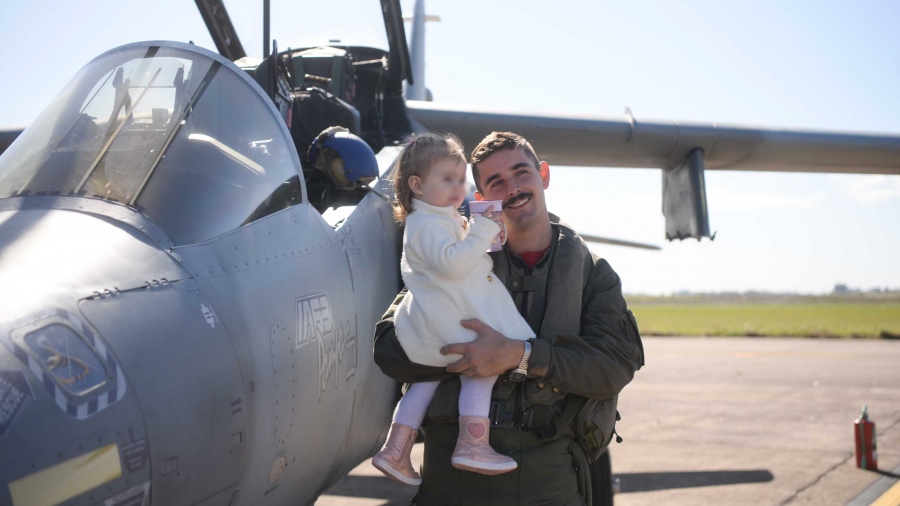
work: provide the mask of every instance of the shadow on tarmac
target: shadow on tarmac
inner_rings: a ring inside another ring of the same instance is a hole
[[[766,482],[773,481],[774,477],[768,470],[732,470],[730,471],[702,471],[680,472],[630,473],[614,473],[614,476],[620,479],[621,493],[655,491],[672,489]]]
[[[383,476],[359,476],[349,475],[326,492],[330,495],[365,498],[382,499],[388,501],[382,506],[393,506],[408,505],[411,499],[416,493],[418,487],[402,484]],[[397,499],[398,495],[403,496],[403,499]]]
[[[613,473],[620,481],[620,493],[646,492],[673,489],[740,484],[770,482],[775,478],[768,470],[731,470],[725,471],[658,472],[652,473]],[[327,494],[349,497],[370,498],[387,500],[385,506],[397,506],[409,504],[409,499],[416,494],[417,487],[400,484],[382,476],[356,476],[350,475],[329,490]],[[397,499],[399,494],[404,499]],[[887,475],[892,473],[880,472]]]
[[[900,479],[900,474],[897,474],[893,472],[891,472],[880,470],[874,470],[873,472],[877,473],[884,476],[891,478],[895,478]]]

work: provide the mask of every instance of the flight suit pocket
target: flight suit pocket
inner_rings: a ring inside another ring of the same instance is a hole
[[[576,417],[576,440],[582,448],[589,462],[594,462],[609,445],[612,439],[617,419],[617,396],[607,399],[599,400],[589,399]]]
[[[607,326],[614,330],[615,334],[620,338],[621,346],[628,358],[632,360],[638,369],[644,365],[644,355],[642,343],[636,319],[632,311],[628,310],[624,313],[603,315],[602,318]]]
[[[636,346],[639,351],[639,360],[636,362],[641,366],[645,366],[644,361],[645,357],[638,325],[635,315],[630,309],[625,312],[629,319],[626,323],[628,328],[628,336],[632,342]]]

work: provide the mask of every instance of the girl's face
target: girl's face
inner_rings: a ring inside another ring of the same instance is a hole
[[[446,158],[434,164],[423,176],[410,176],[409,185],[415,197],[433,206],[459,208],[462,204],[466,195],[466,162],[456,158]]]

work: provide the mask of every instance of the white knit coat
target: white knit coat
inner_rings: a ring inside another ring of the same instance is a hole
[[[492,272],[493,263],[486,251],[500,229],[495,222],[477,215],[469,227],[463,217],[452,207],[436,207],[414,198],[412,203],[414,211],[407,216],[401,263],[401,274],[409,292],[402,301],[395,314],[395,327],[398,340],[411,361],[423,365],[446,366],[459,359],[461,355],[441,355],[440,348],[447,344],[473,341],[476,336],[475,332],[460,326],[460,320],[476,318],[510,338],[525,340],[536,336],[518,312],[508,291]]]

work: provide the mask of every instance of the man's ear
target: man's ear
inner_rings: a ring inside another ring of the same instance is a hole
[[[541,178],[543,182],[543,188],[546,189],[549,187],[550,179],[550,168],[546,161],[542,161],[540,164],[539,171]]]
[[[480,192],[476,190],[474,193],[475,200],[478,201],[483,201],[487,200],[485,198]]]
[[[408,184],[413,193],[417,195],[422,195],[422,179],[418,176],[414,175],[409,177]]]

